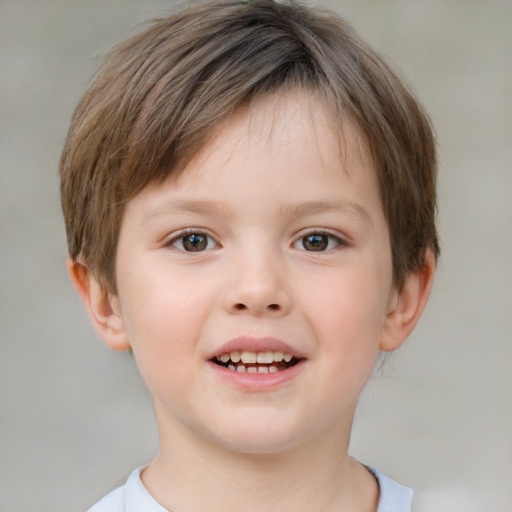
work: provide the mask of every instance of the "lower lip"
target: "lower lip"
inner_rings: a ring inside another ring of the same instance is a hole
[[[268,391],[277,388],[295,378],[302,370],[305,364],[305,360],[301,360],[296,364],[286,369],[273,373],[256,373],[240,372],[228,369],[211,361],[207,361],[211,369],[221,378],[226,381],[231,385],[239,388],[245,391],[256,392]]]

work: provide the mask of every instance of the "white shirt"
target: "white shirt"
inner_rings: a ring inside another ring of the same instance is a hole
[[[143,468],[141,467],[132,472],[127,481],[124,485],[111,492],[93,506],[88,512],[170,512],[156,501],[149,493],[142,483],[140,475]],[[372,468],[368,468],[376,478],[379,484],[380,490],[380,497],[377,512],[411,512],[412,490],[397,483],[380,472]]]

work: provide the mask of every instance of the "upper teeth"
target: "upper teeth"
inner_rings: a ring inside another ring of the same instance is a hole
[[[253,364],[257,363],[264,364],[270,364],[274,362],[290,362],[293,357],[291,354],[278,351],[252,352],[251,351],[233,351],[229,353],[224,353],[216,358],[225,364],[230,360],[235,363],[241,362],[245,364]]]

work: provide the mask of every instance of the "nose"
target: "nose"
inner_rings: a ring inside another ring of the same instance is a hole
[[[278,317],[288,314],[292,306],[292,299],[287,285],[286,272],[278,258],[266,257],[262,255],[254,255],[242,259],[231,266],[231,277],[223,300],[225,310],[231,314],[250,314],[254,316],[265,316]]]

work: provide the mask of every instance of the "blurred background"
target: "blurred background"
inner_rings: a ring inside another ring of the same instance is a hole
[[[361,34],[395,62],[430,113],[438,133],[440,156],[440,227],[442,254],[430,303],[418,329],[365,390],[355,421],[351,454],[405,484],[418,488],[423,512],[510,512],[512,508],[512,285],[512,2],[508,0],[335,0],[322,2],[346,16]],[[58,195],[57,164],[72,110],[110,46],[134,32],[138,23],[165,14],[172,2],[159,0],[0,0],[0,512],[82,512],[101,496],[123,482],[134,467],[147,463],[156,454],[157,438],[150,398],[128,354],[110,352],[96,337],[65,271],[65,236]]]

